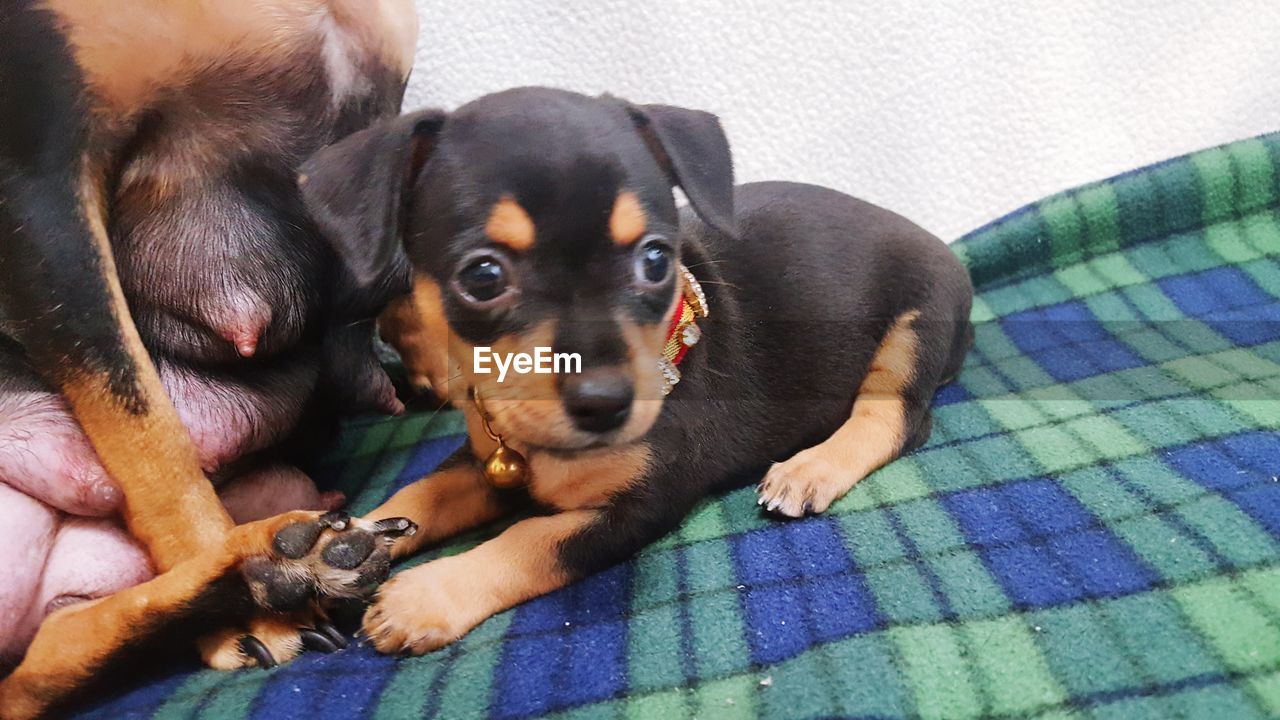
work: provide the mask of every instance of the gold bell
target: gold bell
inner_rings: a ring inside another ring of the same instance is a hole
[[[487,435],[496,442],[497,446],[484,462],[483,473],[487,481],[495,488],[509,489],[527,485],[529,470],[528,462],[521,453],[506,445],[501,436],[491,429],[487,412],[478,392],[473,391],[473,398],[481,419],[482,426]]]
[[[528,465],[522,454],[514,450],[498,439],[498,446],[488,457],[484,463],[483,470],[485,477],[493,487],[501,489],[519,488],[527,483]]]

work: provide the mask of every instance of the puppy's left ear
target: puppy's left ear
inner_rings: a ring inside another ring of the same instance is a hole
[[[682,189],[699,217],[710,226],[730,237],[738,237],[734,211],[734,182],[732,158],[728,142],[718,118],[711,113],[664,105],[635,105],[627,103],[626,107],[634,123],[660,165],[667,173],[673,183]]]
[[[423,110],[382,121],[355,133],[319,151],[302,165],[297,181],[305,207],[360,288],[369,288],[410,270],[401,237],[401,227],[407,206],[409,192],[430,155],[446,117],[441,110]]]

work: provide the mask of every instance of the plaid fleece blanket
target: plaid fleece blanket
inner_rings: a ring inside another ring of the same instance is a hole
[[[823,516],[788,523],[761,516],[748,489],[708,500],[675,532],[632,561],[491,619],[456,645],[424,657],[397,661],[361,646],[330,656],[312,654],[279,669],[226,674],[185,667],[88,710],[84,717],[218,718],[612,718],[1092,716],[1242,718],[1280,716],[1280,336],[1280,138],[1277,134],[1200,152],[1043,200],[970,234],[955,245],[978,286],[976,345],[958,381],[940,391],[929,445],[868,478]],[[319,474],[354,497],[355,512],[368,511],[399,487],[425,474],[461,442],[458,416],[446,412],[350,426]],[[455,553],[483,539],[478,533],[435,552]]]

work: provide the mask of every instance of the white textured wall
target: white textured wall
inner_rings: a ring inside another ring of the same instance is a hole
[[[908,3],[777,0],[471,0],[418,0],[423,30],[407,107],[454,106],[480,94],[516,85],[545,84],[594,93],[607,90],[637,101],[659,101],[710,110],[724,118],[741,180],[790,179],[826,184],[902,212],[948,240],[1018,206],[1052,192],[1204,146],[1280,129],[1280,0],[1063,0],[1059,1],[959,0]]]

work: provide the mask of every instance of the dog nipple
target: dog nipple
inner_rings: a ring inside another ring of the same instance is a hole
[[[118,485],[112,480],[108,478],[103,478],[93,485],[90,491],[95,502],[104,508],[113,510],[119,507],[122,500],[122,493]]]
[[[243,358],[250,358],[256,353],[259,337],[259,333],[245,329],[234,329],[227,333],[224,337],[234,345],[238,354]]]
[[[251,358],[256,354],[262,336],[269,322],[269,318],[255,319],[246,318],[229,324],[222,329],[222,337],[234,346],[238,355],[244,358]]]
[[[257,353],[261,340],[272,320],[272,309],[265,301],[248,291],[229,296],[215,313],[211,324],[222,338],[232,344],[238,355],[244,358],[251,358]]]

